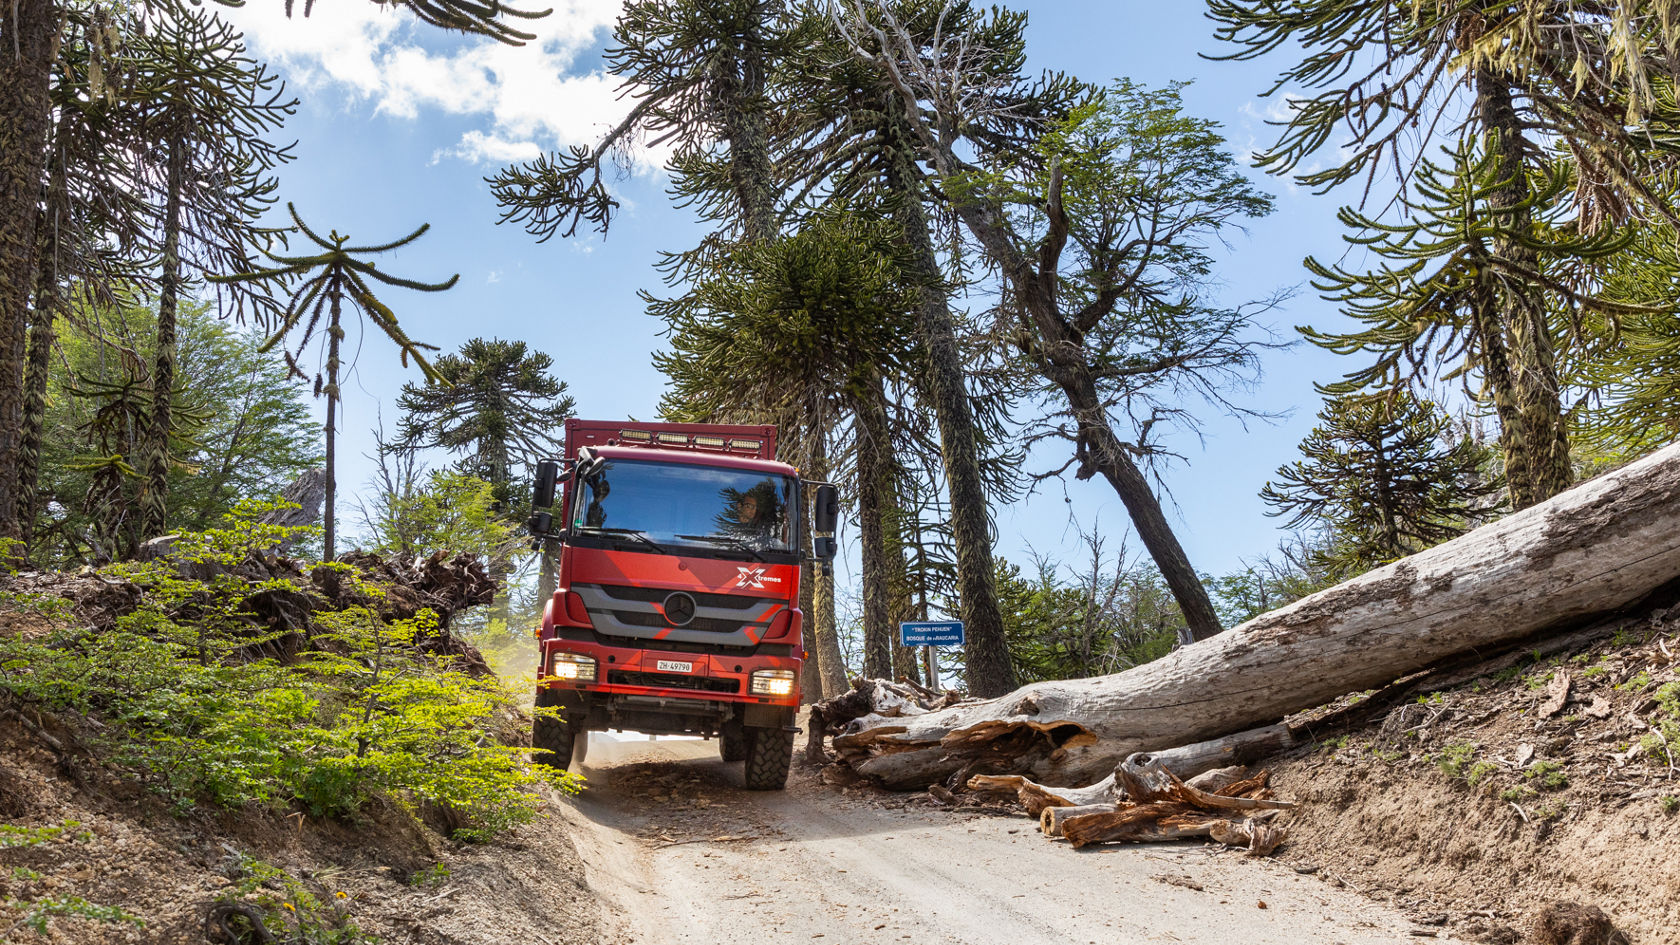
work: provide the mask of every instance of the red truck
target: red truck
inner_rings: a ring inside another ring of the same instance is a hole
[[[806,491],[814,489],[812,558],[826,567],[834,555],[838,497],[833,484],[803,482],[794,467],[775,461],[776,427],[569,420],[563,461],[539,463],[530,528],[537,540],[559,543],[557,589],[546,605],[541,627],[537,705],[558,710],[537,716],[532,733],[538,760],[562,769],[581,757],[589,731],[608,729],[656,734],[690,734],[718,738],[724,761],[744,761],[744,782],[749,789],[772,790],[784,787],[792,752],[804,649],[799,598]]]

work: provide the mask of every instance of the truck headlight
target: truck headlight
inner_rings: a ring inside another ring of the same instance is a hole
[[[594,658],[580,654],[559,652],[553,655],[551,665],[551,676],[565,680],[594,680],[596,676],[596,662]]]
[[[758,670],[751,673],[750,680],[750,692],[756,695],[779,696],[785,697],[793,692],[795,673],[791,670]]]

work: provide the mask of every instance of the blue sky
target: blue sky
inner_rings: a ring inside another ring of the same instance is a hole
[[[616,185],[625,205],[610,234],[539,243],[513,225],[497,225],[498,210],[483,179],[509,161],[565,145],[589,143],[625,109],[599,57],[618,6],[614,0],[560,0],[534,45],[516,50],[441,34],[363,0],[320,2],[309,19],[285,20],[279,0],[260,0],[223,14],[245,29],[254,52],[281,72],[302,104],[285,135],[298,138],[298,160],[282,170],[280,193],[315,227],[337,229],[359,242],[384,242],[429,221],[429,234],[381,266],[403,276],[434,281],[459,272],[460,284],[447,294],[421,295],[392,290],[386,298],[412,336],[450,351],[474,335],[521,339],[552,355],[585,416],[652,418],[664,383],[648,356],[660,346],[659,323],[644,313],[637,290],[658,288],[657,253],[693,246],[702,230],[689,214],[671,207],[655,154]],[[1219,52],[1199,3],[1027,2],[1030,65],[1100,81],[1123,76],[1151,85],[1190,79],[1184,98],[1191,113],[1219,121],[1239,158],[1272,140],[1263,118],[1279,105],[1257,97],[1283,62],[1211,63],[1198,54]],[[1349,369],[1334,356],[1299,344],[1267,356],[1261,386],[1235,399],[1257,410],[1290,414],[1275,424],[1208,416],[1200,438],[1180,435],[1171,442],[1186,459],[1164,469],[1174,506],[1168,511],[1196,568],[1220,574],[1270,550],[1282,535],[1255,495],[1276,467],[1291,460],[1320,403],[1311,385]],[[1305,285],[1304,255],[1337,258],[1343,250],[1334,210],[1353,193],[1319,197],[1256,172],[1278,209],[1219,252],[1223,285],[1231,302],[1259,297],[1296,284],[1302,290],[1269,320],[1281,338],[1293,339],[1295,324],[1335,325],[1340,316]],[[1024,562],[1029,549],[1078,562],[1078,537],[1070,519],[1117,537],[1128,530],[1124,510],[1106,483],[1069,480],[996,512],[1001,554]],[[345,390],[340,462],[340,493],[354,493],[367,478],[376,411],[393,425],[397,391],[418,372],[403,372],[386,342],[351,329],[349,351],[359,353]],[[1044,456],[1039,468],[1060,464],[1060,457]]]

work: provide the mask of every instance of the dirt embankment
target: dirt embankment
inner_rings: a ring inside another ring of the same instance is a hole
[[[70,738],[67,732],[31,732],[15,718],[0,721],[0,939],[8,943],[203,943],[229,940],[206,922],[218,900],[263,903],[282,919],[269,929],[274,941],[422,943],[426,945],[501,945],[508,942],[589,943],[599,940],[599,903],[585,885],[577,852],[553,818],[543,818],[489,844],[460,844],[445,839],[446,822],[377,808],[350,822],[268,812],[210,814],[173,811],[136,787],[112,780],[92,760],[53,751],[40,736]],[[227,916],[241,941],[262,941],[245,917]]]
[[[1679,611],[1604,627],[1593,638],[1549,656],[1524,655],[1502,668],[1443,691],[1428,691],[1273,765],[1277,793],[1303,803],[1283,818],[1292,838],[1279,854],[1285,863],[1318,865],[1318,875],[1490,943],[1531,941],[1533,919],[1549,902],[1577,902],[1600,908],[1637,945],[1680,943],[1680,670]]]

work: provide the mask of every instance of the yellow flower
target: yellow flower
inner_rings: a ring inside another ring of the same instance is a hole
[[[294,906],[290,903],[283,903],[284,907],[294,912],[296,911]]]
[[[335,894],[339,898],[347,898],[348,894],[343,891],[339,891]]]

